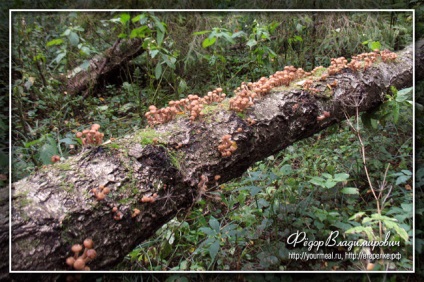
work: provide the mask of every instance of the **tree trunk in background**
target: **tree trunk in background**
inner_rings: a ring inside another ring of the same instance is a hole
[[[156,127],[154,135],[158,138],[158,144],[143,145],[152,133],[143,130],[106,145],[84,150],[78,155],[63,162],[43,168],[30,176],[13,184],[12,229],[12,270],[70,270],[65,263],[66,258],[71,255],[71,246],[77,243],[81,244],[85,238],[92,238],[98,255],[89,265],[92,270],[108,270],[118,263],[139,244],[154,234],[157,229],[178,214],[187,212],[204,192],[204,185],[211,188],[241,175],[253,163],[277,152],[299,140],[310,136],[329,126],[345,119],[345,111],[353,115],[355,102],[361,100],[360,111],[367,111],[381,104],[389,87],[393,85],[399,89],[412,86],[412,46],[399,53],[396,62],[381,63],[366,70],[354,73],[347,71],[332,77],[328,80],[337,79],[338,83],[331,98],[319,98],[299,89],[272,93],[256,103],[254,107],[248,110],[243,118],[233,112],[217,107],[217,112],[191,123],[185,118],[179,118],[167,124]],[[217,148],[222,136],[230,133],[238,148],[231,157],[222,158]],[[417,78],[423,78],[424,49],[422,40],[416,47]],[[100,185],[108,186],[112,191],[104,201],[97,201],[90,191]],[[152,203],[140,203],[140,198],[158,193],[158,199]],[[121,220],[115,220],[112,209],[116,205],[123,216]],[[317,117],[325,111],[331,112],[331,117],[318,122]],[[7,246],[5,229],[0,230],[1,244]],[[137,217],[131,217],[134,207],[142,211]],[[256,122],[250,126],[246,121],[248,117]],[[323,90],[328,86],[324,83],[317,88]],[[4,270],[6,265],[3,259],[0,266]],[[218,181],[214,181],[216,174],[221,176]],[[2,209],[6,202],[2,201]]]
[[[130,40],[119,40],[110,48],[105,51],[101,57],[96,57],[90,60],[88,70],[80,70],[77,72],[75,68],[68,76],[67,81],[66,90],[68,94],[74,95],[83,93],[84,97],[90,93],[94,92],[97,87],[110,80],[115,81],[120,69],[132,59],[136,57],[142,53],[144,49],[141,47],[142,42],[137,39],[132,39]]]

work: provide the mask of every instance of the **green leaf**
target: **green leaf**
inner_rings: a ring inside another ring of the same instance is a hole
[[[210,221],[209,219],[209,224],[213,230],[217,233],[219,233],[220,229],[220,225],[217,219],[211,216]]]
[[[209,236],[211,235],[215,235],[216,233],[215,231],[208,227],[203,227],[199,228],[200,229],[198,230],[202,232]]]
[[[157,44],[160,46],[162,44],[164,37],[165,33],[158,31],[157,34]]]
[[[136,28],[132,30],[130,34],[130,38],[143,38],[147,35],[145,34],[148,34],[152,31],[146,26],[141,26],[143,27]]]
[[[223,32],[222,35],[226,40],[232,44],[236,43],[235,42],[229,33],[225,32]]]
[[[162,73],[162,67],[160,63],[158,63],[155,68],[155,77],[157,80],[161,77]]]
[[[350,220],[354,220],[359,219],[366,214],[364,213],[366,212],[359,212],[355,214],[348,219]]]
[[[244,186],[235,190],[238,191],[247,190],[251,193],[250,194],[252,197],[258,194],[262,189],[261,187],[255,186]]]
[[[346,187],[342,189],[341,192],[341,193],[349,195],[358,194],[359,194],[358,188],[350,187]]]
[[[349,174],[343,173],[338,173],[340,174],[335,174],[334,177],[334,181],[340,182],[345,181],[349,178]]]
[[[206,48],[212,45],[216,42],[217,38],[215,37],[211,37],[213,38],[206,38],[202,43],[202,47],[205,48]]]
[[[62,44],[64,42],[63,39],[55,39],[53,40],[52,40],[48,42],[47,42],[46,46],[48,47]]]
[[[371,50],[379,49],[380,51],[381,47],[381,43],[378,41],[371,41],[373,42],[369,42],[368,45]]]
[[[207,31],[202,31],[194,32],[193,35],[201,35],[212,32],[209,30],[205,30]]]
[[[131,17],[130,16],[128,13],[122,13],[119,18],[120,22],[124,25],[129,21]]]
[[[257,44],[257,41],[253,39],[251,39],[245,44],[251,48]]]
[[[395,185],[397,185],[405,183],[411,178],[411,176],[403,175],[399,176],[396,180],[396,181]]]
[[[413,89],[411,86],[410,88],[406,88],[398,91],[396,97],[396,101],[399,102],[403,102],[407,100],[412,100],[412,97]]]
[[[392,114],[393,116],[393,123],[396,124],[397,124],[397,123],[399,119],[400,108],[400,104],[399,103],[395,103],[393,106]]]
[[[178,87],[178,91],[179,93],[183,93],[185,92],[187,88],[187,84],[185,80],[184,79],[180,79],[180,81]]]
[[[290,164],[286,164],[282,166],[279,171],[281,171],[279,172],[283,174],[281,175],[287,175],[291,174],[293,170],[292,171],[292,166]]]
[[[400,227],[398,225],[394,228],[398,235],[406,242],[409,240],[409,237],[405,229]]]
[[[159,20],[156,16],[152,16],[152,18],[154,21],[157,28],[163,33],[167,32],[166,31],[165,26],[165,24]]]
[[[62,33],[61,36],[70,36],[68,35],[72,32],[71,31],[70,29],[66,29],[65,32]]]
[[[58,154],[57,149],[57,147],[50,144],[45,144],[39,149],[40,159],[44,165],[49,164],[51,164],[51,157]]]
[[[61,140],[60,138],[59,143],[64,143],[68,145],[75,144],[77,144],[77,142],[75,142],[75,141],[68,137],[62,139]]]
[[[24,143],[24,147],[27,148],[31,147],[32,146],[36,145],[45,140],[45,138],[43,135],[41,138],[28,142]]]
[[[322,173],[322,175],[320,175],[328,179],[333,179],[333,176],[327,173]]]
[[[331,180],[327,180],[325,184],[325,187],[328,189],[332,188],[338,183]]]
[[[352,227],[352,225],[347,223],[339,222],[337,222],[330,225],[337,227],[339,229],[343,230],[347,230]]]
[[[138,15],[132,18],[131,20],[133,23],[140,22],[141,20],[146,18],[146,14],[141,14],[139,15]]]
[[[230,36],[233,38],[242,37],[240,36],[245,36],[246,34],[246,33],[242,31],[239,31],[234,33]]]
[[[297,33],[298,32],[302,32],[303,28],[303,24],[302,26],[299,22],[296,26]]]
[[[70,40],[71,45],[76,46],[78,45],[79,41],[79,36],[74,32],[70,32],[69,37],[68,35],[69,42]]]
[[[153,49],[155,50],[151,50],[150,49],[149,54],[151,57],[152,58],[154,58],[159,52],[159,50],[157,49]]]
[[[220,245],[218,240],[215,240],[210,246],[208,250],[209,253],[212,259],[212,261],[214,261],[217,254],[220,248]]]
[[[402,203],[401,206],[404,211],[408,213],[411,213],[412,214],[413,209],[413,205],[411,204],[406,203]]]
[[[323,178],[319,177],[314,177],[308,181],[313,184],[318,186],[325,187],[325,180]]]

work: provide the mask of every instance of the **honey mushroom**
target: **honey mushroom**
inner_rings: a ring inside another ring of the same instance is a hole
[[[90,269],[86,264],[97,257],[97,252],[93,249],[94,247],[94,243],[92,239],[88,238],[84,240],[83,245],[78,244],[74,244],[71,248],[71,250],[74,254],[74,256],[68,257],[66,260],[66,264],[72,268],[76,270],[90,270]],[[83,246],[84,246],[84,250],[83,254],[80,257],[79,254],[83,249]]]
[[[81,139],[83,146],[92,145],[98,145],[102,144],[104,136],[104,134],[100,132],[99,131],[99,130],[101,126],[98,124],[93,124],[90,129],[86,129],[81,132],[77,132],[76,135],[77,138]]]

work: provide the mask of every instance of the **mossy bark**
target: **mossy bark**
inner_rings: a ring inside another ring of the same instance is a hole
[[[55,164],[42,169],[28,177],[12,185],[12,270],[69,270],[65,263],[65,258],[71,255],[71,246],[77,243],[81,244],[85,238],[93,238],[98,257],[89,264],[91,270],[108,270],[118,263],[137,245],[154,234],[156,230],[176,215],[187,211],[201,195],[203,184],[212,187],[239,176],[253,163],[275,153],[299,140],[307,137],[345,119],[345,113],[353,114],[358,100],[360,111],[371,110],[383,102],[385,94],[392,85],[399,89],[412,86],[412,46],[399,53],[395,62],[379,63],[364,71],[354,72],[347,70],[328,79],[338,81],[337,87],[332,88],[331,97],[325,98],[296,88],[273,92],[259,101],[242,116],[218,106],[210,116],[191,122],[185,117],[156,127],[157,139],[146,145],[146,140],[152,139],[152,131],[140,131],[106,145],[85,149],[78,155],[67,160],[65,164]],[[222,136],[230,133],[238,148],[230,157],[223,158],[217,148]],[[90,191],[100,185],[108,186],[112,192],[102,201],[98,201]],[[153,203],[141,203],[140,198],[158,193],[158,199]],[[115,205],[123,215],[122,220],[115,220],[112,209]],[[331,112],[331,116],[323,120],[316,120],[325,111]],[[132,218],[132,211],[135,207],[141,211],[140,215]],[[254,119],[254,124],[247,122],[247,118]],[[315,85],[323,90],[327,85]],[[222,176],[215,182],[216,174]]]

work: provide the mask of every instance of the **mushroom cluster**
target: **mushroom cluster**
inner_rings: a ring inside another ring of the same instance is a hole
[[[321,121],[331,116],[330,112],[326,111],[324,111],[321,115],[316,118],[318,119],[316,120]]]
[[[382,59],[384,62],[388,61],[392,61],[396,59],[397,58],[397,54],[388,50],[382,50],[380,54]]]
[[[142,198],[141,200],[140,198],[140,202],[147,203],[151,203],[155,202],[158,197],[158,194],[156,193],[152,194],[154,195],[148,196],[144,195]]]
[[[365,70],[369,67],[380,57],[384,62],[396,59],[397,55],[387,50],[382,51],[374,50],[374,52],[364,53],[357,56],[353,56],[350,63],[345,57],[331,58],[331,65],[323,72],[323,66],[315,67],[311,72],[307,72],[300,68],[296,68],[293,66],[285,66],[284,70],[276,72],[269,77],[261,77],[257,82],[242,82],[240,87],[234,90],[235,96],[229,100],[229,109],[234,111],[241,112],[254,105],[255,100],[261,98],[269,93],[272,88],[282,86],[288,86],[295,80],[301,79],[312,75],[319,76],[318,80],[323,81],[327,80],[328,76],[338,74],[342,69],[349,68],[355,71],[361,69]],[[145,115],[150,126],[165,123],[171,120],[178,114],[188,114],[192,122],[202,115],[201,111],[204,104],[219,103],[226,98],[226,94],[222,92],[222,88],[218,88],[201,98],[196,95],[188,95],[188,98],[182,99],[178,101],[170,101],[168,107],[162,109],[158,109],[154,106],[149,106],[149,111]],[[320,91],[311,87],[315,80],[309,79],[302,84],[304,90],[309,90],[312,94]],[[329,84],[330,88],[337,85]]]
[[[360,54],[356,56],[353,56],[351,61],[347,66],[354,71],[356,71],[360,69],[362,69],[366,70],[368,68],[375,62],[379,59],[380,57],[383,62],[392,61],[396,59],[397,57],[396,53],[390,52],[392,51],[386,50],[380,51],[379,49],[375,49],[373,52],[365,53]]]
[[[219,103],[223,101],[225,99],[226,95],[226,94],[221,91],[223,91],[222,88],[218,88],[214,90],[207,93],[208,94],[203,97],[203,102],[206,104]]]
[[[103,141],[104,134],[100,132],[99,133],[100,125],[98,124],[93,124],[90,129],[83,130],[82,132],[77,132],[76,135],[77,138],[81,138],[82,143],[84,146],[91,145],[100,145]]]
[[[221,139],[220,145],[218,147],[219,152],[220,152],[222,157],[227,157],[231,156],[232,152],[233,152],[237,149],[237,145],[236,142],[231,140],[231,135],[227,134],[228,135],[224,135]]]
[[[232,110],[240,112],[244,111],[247,108],[253,105],[253,100],[257,95],[255,91],[253,91],[253,83],[251,83],[251,82],[247,84],[243,82],[240,87],[239,87],[234,91],[236,95],[232,98],[229,101],[230,107],[228,107]]]
[[[102,185],[100,185],[99,188],[95,188],[91,189],[91,191],[96,198],[97,200],[101,201],[105,199],[106,195],[110,193],[110,188],[106,187]]]
[[[197,95],[190,94],[187,98],[182,99],[178,101],[169,101],[169,106],[164,108],[158,109],[153,105],[149,107],[149,112],[145,113],[145,116],[147,120],[149,125],[153,127],[158,124],[166,123],[174,119],[177,114],[188,114],[192,122],[199,117],[203,115],[201,113],[204,104],[211,104],[215,102],[219,103],[225,99],[226,95],[221,88],[217,88],[210,92],[202,98]]]
[[[327,72],[329,75],[333,75],[338,73],[343,69],[347,67],[347,64],[348,62],[345,57],[341,57],[337,58],[333,58],[331,59],[331,63],[327,70]]]
[[[133,212],[131,216],[133,218],[134,218],[138,215],[140,214],[140,210],[136,208],[135,209],[134,207]]]
[[[94,247],[94,243],[92,239],[85,239],[83,243],[83,245],[79,244],[76,244],[71,247],[71,249],[74,254],[74,256],[68,257],[66,260],[66,264],[76,270],[90,270],[90,269],[86,264],[97,257],[97,253],[93,247]],[[84,250],[81,256],[79,256],[80,252],[84,249]]]
[[[113,215],[114,213],[113,219],[117,221],[121,220],[123,217],[122,211],[121,213],[115,205],[112,209]]]

